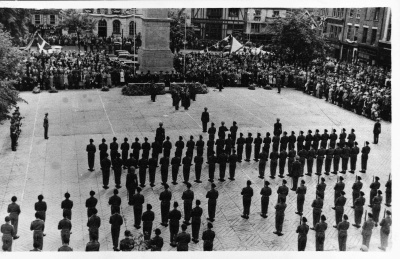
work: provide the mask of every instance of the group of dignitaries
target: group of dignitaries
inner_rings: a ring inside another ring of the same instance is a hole
[[[214,183],[215,164],[219,164],[219,181],[224,183],[227,164],[229,164],[229,180],[235,181],[236,164],[242,162],[243,151],[245,150],[245,161],[249,162],[254,148],[254,160],[259,162],[259,178],[264,179],[265,170],[268,159],[270,159],[270,178],[274,179],[279,165],[279,177],[284,178],[284,169],[287,161],[287,175],[292,178],[292,189],[297,195],[297,213],[300,217],[300,223],[296,230],[298,234],[298,251],[305,251],[309,229],[315,231],[317,251],[324,251],[325,232],[328,228],[326,215],[322,215],[326,185],[321,172],[325,160],[325,174],[355,173],[357,157],[360,152],[354,129],[348,136],[344,128],[338,137],[333,128],[330,135],[326,129],[322,135],[316,130],[314,136],[310,130],[306,136],[300,130],[300,135],[296,137],[294,131],[289,137],[282,129],[282,125],[278,119],[274,125],[273,138],[268,132],[263,140],[260,133],[254,140],[250,132],[246,139],[241,132],[237,138],[238,125],[235,121],[228,131],[223,121],[217,132],[214,124],[207,130],[209,116],[206,108],[202,115],[203,132],[208,132],[209,138],[206,144],[200,136],[196,143],[192,135],[185,144],[181,135],[175,145],[175,155],[170,161],[172,144],[161,122],[156,131],[154,142],[149,143],[147,137],[142,144],[137,137],[131,145],[126,137],[120,146],[115,137],[108,147],[104,138],[98,148],[100,152],[100,162],[103,179],[103,188],[108,189],[111,168],[114,172],[115,186],[114,195],[109,198],[111,233],[114,251],[131,251],[137,245],[131,237],[132,233],[127,228],[125,222],[125,238],[119,242],[120,230],[125,221],[121,209],[122,200],[118,195],[121,187],[121,176],[123,169],[127,169],[126,184],[129,205],[133,206],[135,229],[143,228],[143,236],[146,249],[161,251],[164,242],[159,228],[154,229],[155,237],[151,237],[155,215],[150,204],[145,205],[147,210],[143,212],[145,197],[140,193],[145,186],[148,167],[150,187],[154,187],[157,168],[160,164],[161,180],[164,189],[159,195],[161,210],[161,225],[170,229],[170,245],[180,251],[187,251],[189,242],[199,243],[202,212],[201,200],[197,200],[189,182],[190,170],[193,161],[195,165],[195,183],[201,183],[201,172],[204,162],[208,163],[209,177],[211,188],[207,193],[208,205],[207,229],[202,233],[203,247],[205,251],[213,251],[213,243],[216,233],[212,230],[219,194]],[[385,209],[383,219],[379,222],[382,199],[379,177],[374,177],[371,185],[369,205],[372,209],[372,213],[364,212],[365,200],[364,196],[362,178],[357,175],[352,187],[352,207],[354,211],[354,227],[362,229],[363,246],[369,247],[373,228],[380,225],[381,249],[386,251],[391,224],[391,212]],[[334,190],[335,227],[338,231],[339,250],[346,251],[347,231],[350,225],[344,210],[346,203],[344,177],[338,176]],[[102,221],[97,214],[95,192],[91,191],[86,202],[90,242],[86,245],[86,251],[99,251],[99,229]],[[9,215],[1,228],[3,235],[3,251],[11,251],[12,239],[17,239],[18,217],[21,211],[14,195],[8,209]],[[318,183],[316,187],[316,196],[312,203],[313,219],[311,229],[307,223],[307,218],[302,216],[307,188],[303,179],[298,183],[299,178],[305,175],[311,176],[315,157],[317,161],[317,169]],[[41,194],[35,206],[36,214],[31,226],[34,242],[34,251],[42,250],[47,206]],[[58,251],[72,251],[69,242],[72,226],[71,222],[73,202],[68,191],[62,204],[63,218],[57,227],[61,232],[62,246]],[[283,179],[276,191],[278,198],[275,208],[275,235],[283,236],[283,223],[287,206],[286,201],[289,191],[287,180]],[[183,165],[183,182],[187,188],[182,194],[183,206],[183,214],[178,210],[179,204],[175,201],[171,209],[172,194],[167,183],[170,164],[172,168],[172,184],[176,186],[180,166]],[[243,213],[242,218],[249,219],[251,203],[254,192],[251,186],[251,181],[247,181],[247,186],[242,189]],[[267,218],[269,202],[272,190],[269,182],[264,180],[264,186],[261,190],[261,217]],[[95,154],[97,150],[91,139],[87,147],[89,170],[94,171]],[[361,151],[361,173],[366,173],[368,156],[370,149],[367,141]],[[391,182],[390,176],[386,186],[386,206],[391,207]],[[191,235],[185,231],[190,224],[192,228]],[[208,150],[204,159],[204,147]],[[338,170],[342,159],[342,171]],[[350,158],[350,171],[347,166]],[[330,166],[333,159],[333,172]],[[183,217],[183,225],[179,223]],[[186,145],[185,157],[183,151]],[[138,177],[135,169],[139,170]]]

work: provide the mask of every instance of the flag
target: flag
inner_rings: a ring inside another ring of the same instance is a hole
[[[199,52],[201,53],[201,54],[209,52],[208,51],[208,46],[207,48]]]
[[[310,18],[312,24],[311,25],[311,29],[314,29],[318,27],[317,23],[315,21],[308,11],[306,10],[303,16],[306,16]]]
[[[37,31],[35,31],[35,32],[32,36],[28,44],[24,49],[26,51],[30,49],[35,38],[35,36],[37,33]]]
[[[44,50],[52,49],[51,48],[50,44],[47,43],[40,35],[41,34],[36,35],[38,36],[37,39],[38,43],[36,44],[38,44],[39,52],[42,52]]]
[[[231,35],[230,34],[231,39],[230,44],[231,46],[230,53],[233,53],[237,51],[242,48],[244,47],[242,46],[244,45],[240,44],[241,43],[237,41],[236,38]]]

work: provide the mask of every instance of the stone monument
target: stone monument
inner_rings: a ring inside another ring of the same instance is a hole
[[[138,59],[140,66],[140,71],[146,72],[149,71],[152,73],[162,71],[165,73],[167,71],[171,72],[173,69],[173,55],[169,47],[170,41],[170,20],[168,17],[168,9],[143,9],[142,24],[142,45],[138,53]]]

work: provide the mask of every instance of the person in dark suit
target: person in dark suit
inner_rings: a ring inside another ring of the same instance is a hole
[[[279,136],[282,134],[282,123],[281,125],[280,120],[278,117],[277,120],[275,121],[277,121],[274,125],[274,131],[273,133],[275,137],[276,135]]]
[[[70,194],[68,192],[64,194],[65,199],[61,204],[61,208],[64,210],[62,211],[67,213],[67,217],[70,221],[72,217],[72,213],[73,201],[70,200]]]
[[[207,225],[207,230],[204,231],[202,235],[203,245],[203,250],[206,251],[212,251],[213,249],[213,242],[215,237],[215,233],[216,232],[212,231],[213,226],[212,223],[209,222]]]
[[[216,186],[213,182],[211,185],[211,190],[207,192],[206,197],[207,199],[208,197],[208,213],[209,217],[206,219],[208,220],[212,222],[213,222],[215,217],[216,205],[219,194],[218,191],[214,188],[216,188]]]
[[[154,232],[156,236],[151,239],[150,243],[151,251],[161,251],[162,248],[164,243],[163,238],[159,235],[161,235],[161,230],[158,228],[157,227],[154,231]]]
[[[287,206],[283,198],[278,198],[278,203],[275,207],[276,211],[275,224],[276,231],[272,232],[275,234],[279,236],[281,236],[283,235],[282,230],[285,214],[285,210]]]
[[[380,119],[377,119],[375,124],[374,125],[373,133],[374,135],[374,139],[373,144],[378,144],[379,138],[379,136],[381,132],[381,126]]]
[[[116,251],[121,251],[118,249],[120,230],[121,226],[123,223],[123,219],[118,210],[116,210],[110,217],[109,222],[111,225],[111,233],[113,246],[113,250]]]
[[[209,121],[210,120],[208,111],[207,110],[209,109],[205,108],[204,107],[204,112],[202,113],[201,118],[203,128],[203,132],[206,133],[207,131],[207,124]]]
[[[198,243],[199,241],[199,234],[201,223],[201,217],[203,213],[203,209],[200,206],[201,203],[200,200],[196,200],[196,207],[192,209],[191,213],[192,223],[192,240],[194,243]]]
[[[169,226],[168,225],[168,215],[170,207],[170,203],[172,196],[172,195],[171,191],[168,190],[169,186],[168,184],[164,184],[164,191],[160,193],[159,199],[161,202],[161,225],[165,227]]]
[[[93,215],[88,219],[87,226],[89,229],[89,238],[94,240],[98,240],[99,234],[99,228],[101,225],[101,221],[100,217],[97,216],[97,209],[94,209],[93,211]]]
[[[178,205],[179,206],[177,202],[174,202],[173,207],[174,207],[173,210],[170,211],[168,216],[169,220],[170,240],[170,244],[172,247],[176,247],[176,240],[175,240],[179,230],[179,222],[182,216],[180,211],[177,210]],[[190,238],[189,236],[189,241],[187,242],[190,242]]]
[[[241,215],[242,218],[249,219],[251,200],[251,199],[253,195],[253,189],[249,186],[251,185],[251,181],[249,180],[247,181],[247,185],[246,187],[242,189],[241,195],[243,196],[243,215]]]
[[[48,139],[48,130],[49,126],[48,113],[45,113],[45,116],[43,124],[44,130],[44,138],[47,139]]]
[[[118,196],[119,192],[118,189],[114,189],[113,193],[114,195],[109,198],[108,204],[111,205],[111,215],[115,213],[116,211],[120,212],[121,200],[122,199]]]
[[[93,139],[90,139],[90,144],[88,144],[86,150],[88,154],[88,161],[89,171],[94,171],[94,163],[95,159],[96,147],[93,143],[94,142]]]
[[[108,154],[106,153],[105,152],[104,157],[101,161],[101,166],[103,181],[103,187],[104,189],[108,189],[109,187],[108,188],[110,174],[111,162],[109,158],[108,160]]]
[[[269,201],[269,197],[271,196],[272,192],[271,188],[269,186],[270,183],[267,181],[264,182],[264,187],[262,188],[260,192],[261,196],[261,212],[260,216],[264,218],[268,218],[267,217]]]
[[[184,202],[184,222],[186,225],[190,225],[190,216],[192,208],[192,205],[194,197],[194,192],[191,190],[190,189],[192,185],[190,183],[186,183],[187,188],[188,189],[184,191],[182,195],[182,199]]]
[[[360,172],[362,173],[366,173],[367,167],[368,156],[370,152],[369,142],[367,140],[366,144],[367,145],[363,147],[361,151],[362,155],[361,156],[361,168]]]
[[[132,200],[134,216],[134,226],[136,229],[140,229],[142,227],[140,226],[141,222],[142,212],[143,210],[144,196],[140,193],[142,189],[139,187],[137,187],[137,193],[134,195],[133,196]]]
[[[188,244],[190,243],[191,237],[190,239],[190,234],[186,233],[187,226],[186,224],[182,224],[181,228],[182,230],[183,231],[176,236],[177,247],[177,251],[188,251]]]
[[[90,218],[93,213],[93,209],[95,209],[97,204],[98,200],[94,197],[95,193],[92,189],[89,194],[90,194],[90,198],[87,199],[85,205],[87,209],[87,217]]]
[[[144,240],[150,240],[152,231],[153,222],[155,218],[155,215],[153,211],[151,211],[152,207],[152,205],[151,204],[147,204],[147,211],[144,212],[142,216],[143,226],[143,230]]]
[[[122,158],[124,169],[128,168],[127,167],[128,154],[130,149],[130,146],[128,142],[128,138],[124,138],[124,142],[122,143],[120,148],[122,152]]]

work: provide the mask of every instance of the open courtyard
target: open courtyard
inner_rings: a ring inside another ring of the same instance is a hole
[[[109,223],[110,211],[108,200],[114,191],[113,173],[110,178],[110,190],[102,189],[102,177],[97,149],[94,172],[88,171],[86,147],[92,137],[97,148],[103,137],[110,143],[115,135],[120,145],[126,136],[131,144],[137,136],[143,142],[145,136],[153,143],[158,122],[163,121],[166,132],[174,146],[179,136],[183,136],[185,143],[192,134],[196,142],[201,134],[207,142],[208,134],[202,133],[200,117],[204,107],[208,107],[211,120],[218,128],[223,120],[228,128],[236,121],[240,131],[246,136],[250,131],[254,138],[259,131],[264,138],[266,132],[272,133],[276,118],[280,118],[285,132],[295,132],[319,129],[321,134],[325,128],[330,132],[333,127],[339,134],[342,128],[346,128],[348,134],[353,127],[361,150],[365,141],[370,141],[371,151],[366,175],[358,172],[361,166],[361,153],[358,157],[356,175],[361,175],[366,201],[365,209],[372,211],[368,206],[370,186],[373,176],[380,176],[382,192],[391,170],[391,124],[383,121],[379,144],[372,146],[374,121],[293,89],[283,89],[280,94],[258,88],[253,91],[242,88],[226,88],[221,93],[210,88],[209,94],[199,95],[188,110],[175,111],[170,94],[157,96],[157,102],[151,102],[149,96],[128,97],[121,94],[121,88],[106,91],[88,90],[61,91],[53,94],[45,92],[36,95],[25,91],[21,95],[29,104],[20,103],[21,116],[25,116],[17,151],[12,153],[8,121],[0,126],[0,215],[3,220],[7,213],[7,207],[13,195],[17,196],[22,211],[19,220],[19,239],[13,242],[13,251],[29,251],[33,244],[30,224],[34,219],[34,205],[39,194],[43,194],[48,206],[43,251],[56,251],[61,245],[60,231],[56,228],[62,217],[61,202],[64,198],[64,193],[68,191],[74,204],[72,211],[72,231],[70,246],[76,251],[83,251],[89,239],[85,202],[91,189],[96,192],[98,214],[102,221],[99,239],[101,251],[112,251],[111,228]],[[263,186],[263,180],[258,178],[258,163],[253,161],[237,164],[235,181],[216,182],[219,195],[214,230],[216,234],[214,249],[219,251],[250,250],[297,251],[296,227],[299,223],[299,217],[296,213],[296,193],[289,191],[285,220],[283,226],[283,237],[275,236],[275,206],[277,199],[276,189],[282,182],[281,178],[269,179],[270,166],[268,161],[265,178],[271,183],[272,192],[267,219],[261,218],[260,190]],[[337,230],[332,227],[335,223],[333,188],[337,180],[337,175],[325,176],[327,187],[325,193],[323,213],[327,218],[328,228],[326,232],[325,250],[338,251]],[[156,217],[152,228],[160,228],[164,239],[163,251],[176,250],[169,245],[169,228],[161,226],[159,194],[163,190],[159,168],[157,168],[155,187],[151,188],[148,182],[142,193],[145,197],[145,203],[152,204]],[[194,183],[194,165],[191,170],[190,177],[196,199],[201,200],[203,211],[201,233],[207,226],[207,200],[205,196],[211,184],[208,180],[208,165],[204,163],[201,177],[202,183]],[[124,223],[121,229],[121,238],[126,227],[136,235],[140,232],[133,227],[133,208],[128,205],[125,184],[126,170],[123,170],[121,192]],[[304,215],[312,226],[312,211],[311,204],[314,199],[317,176],[304,176],[307,188]],[[242,219],[242,197],[240,193],[247,180],[251,180],[254,191],[249,220]],[[354,224],[351,193],[355,175],[347,173],[343,175],[347,200],[345,212],[349,217],[350,224]],[[346,250],[359,251],[362,239],[361,230],[350,225]],[[179,209],[183,212],[182,192],[186,189],[180,168],[178,185],[170,185],[174,200],[179,202]],[[379,228],[374,228],[370,246],[370,251],[380,251]],[[43,138],[43,116],[49,112],[49,140]],[[306,251],[315,251],[315,232],[309,231]],[[204,248],[201,240],[198,244],[189,243],[189,251],[199,251]],[[290,189],[292,179],[286,177]],[[386,206],[382,205],[380,220]],[[390,235],[389,250],[393,246]],[[172,182],[170,169],[168,183]]]

